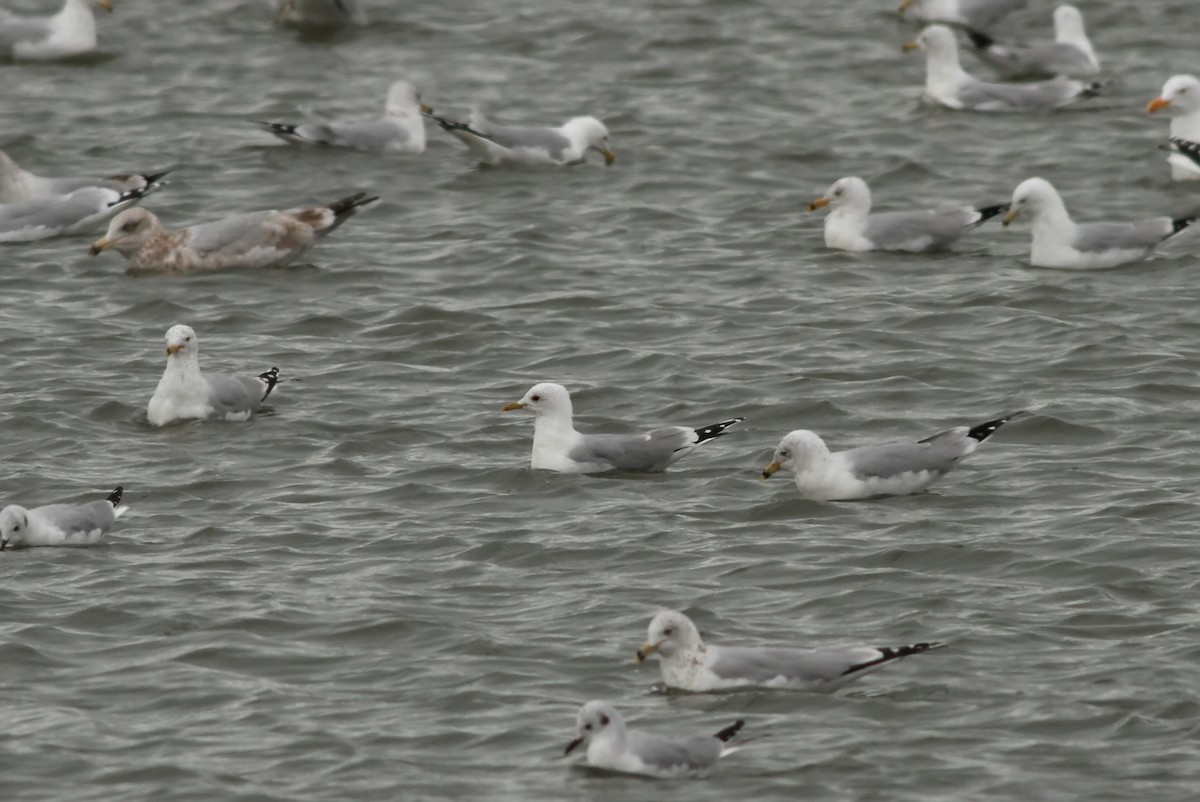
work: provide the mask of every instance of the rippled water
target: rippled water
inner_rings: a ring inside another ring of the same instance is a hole
[[[123,483],[132,511],[98,548],[6,551],[0,560],[0,798],[19,800],[431,800],[435,799],[1182,800],[1195,798],[1198,700],[1198,295],[1195,248],[1124,269],[1086,273],[1027,268],[1028,224],[984,227],[952,253],[933,257],[829,252],[804,204],[846,173],[871,180],[879,209],[942,199],[996,204],[1033,173],[1054,181],[1079,219],[1158,214],[1197,206],[1196,188],[1171,185],[1161,151],[1166,123],[1141,111],[1170,73],[1195,70],[1196,19],[1190,2],[1082,3],[1101,60],[1120,81],[1086,110],[1025,118],[952,114],[919,107],[922,59],[898,52],[909,34],[882,2],[802,3],[774,0],[524,4],[503,0],[368,5],[370,28],[310,41],[276,28],[260,2],[119,3],[100,31],[106,57],[74,64],[2,66],[0,146],[39,173],[178,167],[172,185],[147,205],[173,224],[336,197],[361,187],[384,197],[293,268],[152,279],[128,277],[118,256],[86,257],[90,237],[5,247],[0,323],[5,502],[91,500]],[[244,120],[293,116],[298,103],[341,114],[375,114],[391,80],[416,75],[429,102],[451,114],[478,102],[510,121],[554,121],[589,111],[609,122],[619,162],[557,171],[480,170],[438,130],[423,158],[389,158],[278,145]],[[656,607],[682,607],[716,642],[949,641],[951,649],[906,661],[834,695],[763,693],[666,697],[649,692],[657,673],[630,660]],[[929,433],[1017,408],[1033,409],[927,495],[860,504],[806,503],[785,478],[755,479],[783,432],[808,426],[837,446]],[[746,415],[746,423],[659,476],[605,479],[528,471],[531,420],[497,410],[543,378],[571,386],[582,428],[630,430]],[[700,782],[658,785],[571,769],[560,757],[580,702],[609,698],[637,725],[663,730],[714,730],[740,716],[761,737]],[[278,364],[286,377],[269,412],[248,423],[147,427],[143,409],[162,369],[162,332],[177,321],[196,327],[208,369],[256,373]],[[1044,31],[1050,4],[1036,0],[1006,31]]]

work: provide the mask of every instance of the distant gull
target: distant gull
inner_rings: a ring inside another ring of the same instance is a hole
[[[1172,144],[1200,142],[1200,80],[1191,75],[1175,75],[1167,80],[1160,95],[1148,103],[1147,111],[1152,114],[1165,110],[1170,119],[1169,133]],[[1200,180],[1200,165],[1186,153],[1170,148],[1173,152],[1167,158],[1172,170],[1173,181],[1189,181]]]
[[[406,81],[397,81],[391,87],[387,97],[383,118],[374,120],[346,121],[328,121],[312,116],[308,122],[297,124],[254,121],[279,138],[293,143],[322,145],[367,151],[393,153],[423,153],[427,141],[422,113],[431,113],[433,109],[421,102],[420,94],[414,86]]]
[[[535,414],[535,427],[531,463],[532,468],[564,472],[584,473],[610,471],[637,472],[653,472],[662,470],[700,445],[722,435],[730,427],[745,419],[740,417],[697,428],[675,426],[656,429],[640,434],[608,434],[586,435],[574,430],[571,397],[564,386],[553,383],[540,383],[533,386],[520,401],[504,404],[502,411],[529,409]]]
[[[162,186],[162,182],[153,182],[141,188],[124,191],[95,187],[85,187],[63,196],[27,201],[0,206],[0,242],[29,242],[59,236],[91,233],[112,217],[140,202],[146,196]]]
[[[609,132],[604,124],[592,116],[575,117],[558,127],[509,126],[491,123],[476,109],[467,123],[453,121],[436,115],[430,115],[445,130],[468,146],[470,150],[482,163],[495,166],[504,164],[569,166],[583,162],[588,151],[593,150],[602,155],[606,165],[612,165],[616,157],[609,144]]]
[[[97,45],[96,28],[93,6],[112,12],[111,0],[67,0],[60,11],[53,16],[45,17],[19,15],[0,8],[0,57],[21,60],[52,60],[72,57],[94,51]]]
[[[1036,177],[1025,180],[1014,190],[1011,209],[1002,220],[1006,227],[1022,214],[1026,213],[1032,223],[1031,265],[1042,267],[1079,269],[1108,268],[1145,259],[1162,243],[1185,229],[1198,219],[1194,216],[1173,219],[1166,216],[1129,222],[1110,222],[1077,224],[1073,222],[1057,190],[1046,180]]]
[[[153,425],[162,426],[175,421],[193,419],[218,419],[230,421],[245,421],[265,402],[280,379],[278,368],[274,367],[256,377],[235,377],[223,375],[205,375],[200,372],[198,338],[193,330],[185,325],[174,325],[166,333],[167,366],[147,408],[148,421]]]
[[[82,505],[56,504],[27,509],[18,505],[9,505],[0,511],[0,552],[9,546],[68,546],[91,545],[99,542],[115,521],[129,509],[120,505],[124,488],[118,486],[106,499]]]
[[[33,174],[21,168],[4,151],[0,149],[0,204],[10,204],[39,199],[56,198],[85,187],[98,187],[116,190],[120,192],[143,188],[164,178],[170,171],[144,174],[136,173],[101,176],[46,177]]]
[[[822,196],[809,204],[808,211],[815,211],[827,205],[832,209],[824,224],[825,245],[830,248],[852,251],[886,250],[916,252],[944,249],[987,220],[1008,210],[1007,204],[979,208],[946,204],[926,210],[871,214],[871,193],[864,179],[852,176],[839,179]]]
[[[570,755],[578,746],[586,746],[586,762],[591,766],[617,772],[661,778],[675,778],[696,776],[712,766],[720,758],[738,749],[727,744],[745,725],[741,719],[709,736],[691,735],[676,737],[646,733],[628,729],[622,717],[612,705],[603,701],[591,701],[582,706],[577,716],[576,737],[565,747],[564,756]]]
[[[975,29],[988,29],[1006,15],[1025,6],[1028,0],[902,0],[898,10],[901,15],[919,22],[935,22],[952,23]]]
[[[658,655],[663,681],[667,687],[695,692],[705,692],[754,687],[765,688],[832,691],[869,673],[906,657],[941,647],[936,641],[895,647],[875,647],[862,645],[806,649],[791,647],[726,647],[704,642],[693,622],[681,612],[665,610],[654,616],[648,627],[647,641],[636,653],[635,660],[640,663],[652,655]]]
[[[957,466],[963,458],[974,452],[978,446],[1004,424],[1023,413],[1019,412],[971,427],[962,426],[946,430],[919,441],[899,440],[832,453],[818,434],[808,430],[795,430],[786,435],[779,444],[772,460],[762,471],[761,478],[766,480],[781,469],[789,470],[802,497],[818,501],[843,501],[920,493]]]
[[[278,19],[281,24],[301,27],[339,27],[349,24],[364,24],[366,19],[358,0],[276,0]]]
[[[146,272],[177,272],[235,267],[248,268],[282,266],[292,262],[354,215],[360,208],[378,199],[361,192],[325,206],[300,207],[284,211],[264,211],[241,214],[214,222],[178,229],[167,229],[153,213],[143,209],[128,210],[113,219],[105,236],[95,242],[88,251],[94,256],[111,247],[129,258],[132,270]]]
[[[926,52],[926,71],[925,100],[955,110],[998,112],[1051,110],[1069,105],[1079,100],[1094,97],[1101,89],[1101,85],[1062,78],[1029,83],[1002,84],[982,82],[967,74],[961,67],[958,50],[958,44],[952,31],[943,25],[933,25],[924,29],[914,41],[905,45],[904,50],[921,49]]]
[[[980,59],[1007,78],[1050,78],[1056,76],[1087,77],[1097,75],[1101,68],[1086,32],[1082,15],[1076,6],[1065,4],[1056,7],[1053,18],[1055,31],[1055,41],[1036,41],[1025,43],[1010,43],[998,42],[982,32],[967,30],[967,36]]]

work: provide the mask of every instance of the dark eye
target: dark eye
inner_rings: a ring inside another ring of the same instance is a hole
[[[1187,87],[1183,87],[1178,90],[1179,95],[1180,94],[1186,94],[1188,90],[1187,91]]]
[[[602,716],[600,720],[601,727],[602,726],[606,726],[609,724],[609,720],[607,716]]]
[[[535,394],[531,396],[531,401],[536,402],[540,401],[540,396]]]
[[[585,725],[584,729],[590,732],[593,728],[592,724],[589,723]]]
[[[665,629],[664,628],[663,634],[666,636],[670,636],[674,633],[674,629],[673,627],[669,627]]]
[[[137,226],[136,222],[131,221],[122,226],[121,230],[126,231],[130,231],[134,230]]]
[[[20,526],[18,525],[13,527],[13,531],[15,532],[20,531]]]
[[[193,339],[189,336],[187,337],[185,337],[185,341],[188,342],[189,342]]]

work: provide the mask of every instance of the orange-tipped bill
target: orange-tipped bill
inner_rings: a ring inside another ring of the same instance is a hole
[[[1152,114],[1164,110],[1170,106],[1170,101],[1160,96],[1155,98],[1148,103],[1146,108],[1147,112]]]
[[[826,197],[823,196],[816,199],[809,204],[808,203],[807,209],[809,212],[813,212],[828,205],[830,200]]]
[[[779,461],[771,461],[762,471],[760,475],[760,479],[764,480],[768,479],[780,469],[781,465]]]

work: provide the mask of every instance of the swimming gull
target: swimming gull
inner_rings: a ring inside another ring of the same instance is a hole
[[[281,24],[299,27],[339,27],[349,24],[364,24],[366,19],[358,0],[276,0],[278,20]]]
[[[782,468],[793,472],[795,485],[804,498],[819,501],[843,501],[919,493],[957,466],[963,458],[974,452],[978,446],[1004,424],[1023,413],[1018,412],[971,427],[962,426],[946,430],[919,441],[901,440],[832,452],[817,434],[808,430],[795,430],[784,436],[776,450],[772,460],[762,471],[761,478],[766,480]]]
[[[140,188],[121,191],[99,187],[88,187],[57,197],[26,201],[0,206],[0,242],[26,242],[62,236],[93,232],[106,221],[140,202],[142,198],[163,186],[163,182],[155,182]]]
[[[566,388],[556,383],[540,383],[533,386],[520,401],[505,404],[500,411],[530,409],[535,415],[535,431],[532,449],[531,468],[580,473],[610,471],[637,472],[654,472],[662,470],[700,445],[722,435],[730,427],[745,419],[740,417],[697,428],[675,426],[656,429],[640,434],[582,434],[573,428],[571,398]]]
[[[1102,85],[1063,78],[1028,83],[1002,84],[979,81],[964,71],[959,61],[958,44],[952,31],[943,25],[933,25],[924,29],[915,40],[905,45],[904,50],[923,49],[926,53],[926,79],[924,100],[950,109],[995,112],[1050,110],[1066,106],[1099,93]]]
[[[71,57],[95,51],[97,43],[93,6],[112,12],[111,0],[67,0],[59,12],[48,17],[18,15],[0,8],[0,57],[21,60],[51,60]]]
[[[104,176],[86,176],[52,177],[38,176],[23,169],[4,151],[0,149],[0,204],[11,204],[25,201],[58,197],[86,187],[101,187],[122,192],[134,189],[141,189],[164,178],[170,171],[146,174],[135,173]]]
[[[126,256],[132,270],[144,272],[176,272],[234,267],[270,267],[288,265],[345,222],[361,208],[378,199],[361,192],[325,206],[300,207],[284,211],[264,211],[241,214],[214,222],[174,230],[165,228],[155,214],[143,209],[129,210],[113,219],[105,236],[95,242],[88,253],[94,256],[111,247]]]
[[[727,744],[746,725],[742,719],[709,736],[691,735],[676,737],[647,733],[628,729],[622,717],[612,705],[603,701],[593,700],[582,706],[577,716],[576,737],[565,748],[564,757],[582,745],[586,745],[586,762],[591,766],[617,772],[661,778],[675,778],[696,776],[712,766],[720,758],[737,750]]]
[[[432,109],[421,101],[419,91],[408,81],[397,81],[390,88],[385,105],[384,118],[373,120],[343,121],[328,121],[313,116],[306,123],[294,124],[254,121],[271,133],[288,142],[350,148],[365,151],[393,153],[423,153],[427,141],[422,113],[431,113]]]
[[[1162,243],[1190,226],[1198,218],[1191,216],[1175,219],[1166,216],[1129,222],[1073,223],[1060,195],[1048,181],[1036,177],[1025,180],[1014,190],[1011,209],[1002,220],[1006,227],[1025,212],[1032,221],[1032,243],[1030,261],[1033,266],[1077,269],[1108,268],[1145,259]]]
[[[871,214],[871,193],[864,179],[852,176],[840,179],[830,186],[824,195],[808,205],[810,213],[827,205],[832,208],[823,225],[826,247],[852,251],[884,250],[916,252],[944,249],[987,220],[1008,211],[1007,204],[979,208],[946,204],[927,210]]]
[[[115,520],[125,513],[129,507],[120,505],[124,488],[118,486],[106,499],[82,505],[56,504],[27,509],[18,505],[7,505],[0,513],[0,552],[9,546],[66,546],[91,545],[99,542]]]
[[[609,144],[609,133],[605,125],[593,116],[574,117],[558,127],[513,126],[496,124],[488,121],[480,111],[475,110],[467,123],[453,121],[436,115],[430,115],[445,130],[463,142],[482,163],[495,166],[503,164],[568,166],[583,162],[588,151],[593,150],[601,153],[607,165],[612,165],[616,157]]]
[[[1056,76],[1084,77],[1099,74],[1099,63],[1087,34],[1081,12],[1074,5],[1064,4],[1056,8],[1053,17],[1055,33],[1054,41],[1036,41],[1025,43],[1001,43],[979,31],[967,30],[967,35],[978,57],[1006,78],[1050,78]]]
[[[921,22],[936,22],[951,23],[975,29],[988,29],[1006,15],[1025,6],[1028,0],[902,0],[897,12],[906,18]]]
[[[185,325],[174,325],[166,333],[167,366],[146,410],[150,424],[161,426],[174,421],[192,419],[221,419],[229,421],[243,421],[252,416],[266,400],[279,382],[279,370],[275,367],[253,378],[202,374],[199,367],[198,339],[193,329]]]
[[[1173,144],[1177,140],[1186,143],[1200,142],[1200,80],[1191,75],[1174,75],[1166,81],[1160,95],[1149,102],[1146,109],[1150,113],[1165,111],[1170,118],[1169,135]],[[1168,161],[1172,169],[1173,181],[1187,181],[1200,180],[1200,165],[1185,153],[1177,152],[1173,149]]]
[[[635,660],[640,663],[652,655],[658,655],[663,681],[668,687],[695,692],[706,692],[751,687],[832,691],[869,673],[906,657],[942,647],[940,643],[928,642],[892,647],[876,647],[861,645],[808,649],[789,647],[726,647],[704,642],[693,622],[680,611],[664,610],[655,615],[648,627],[647,642],[636,652]]]

